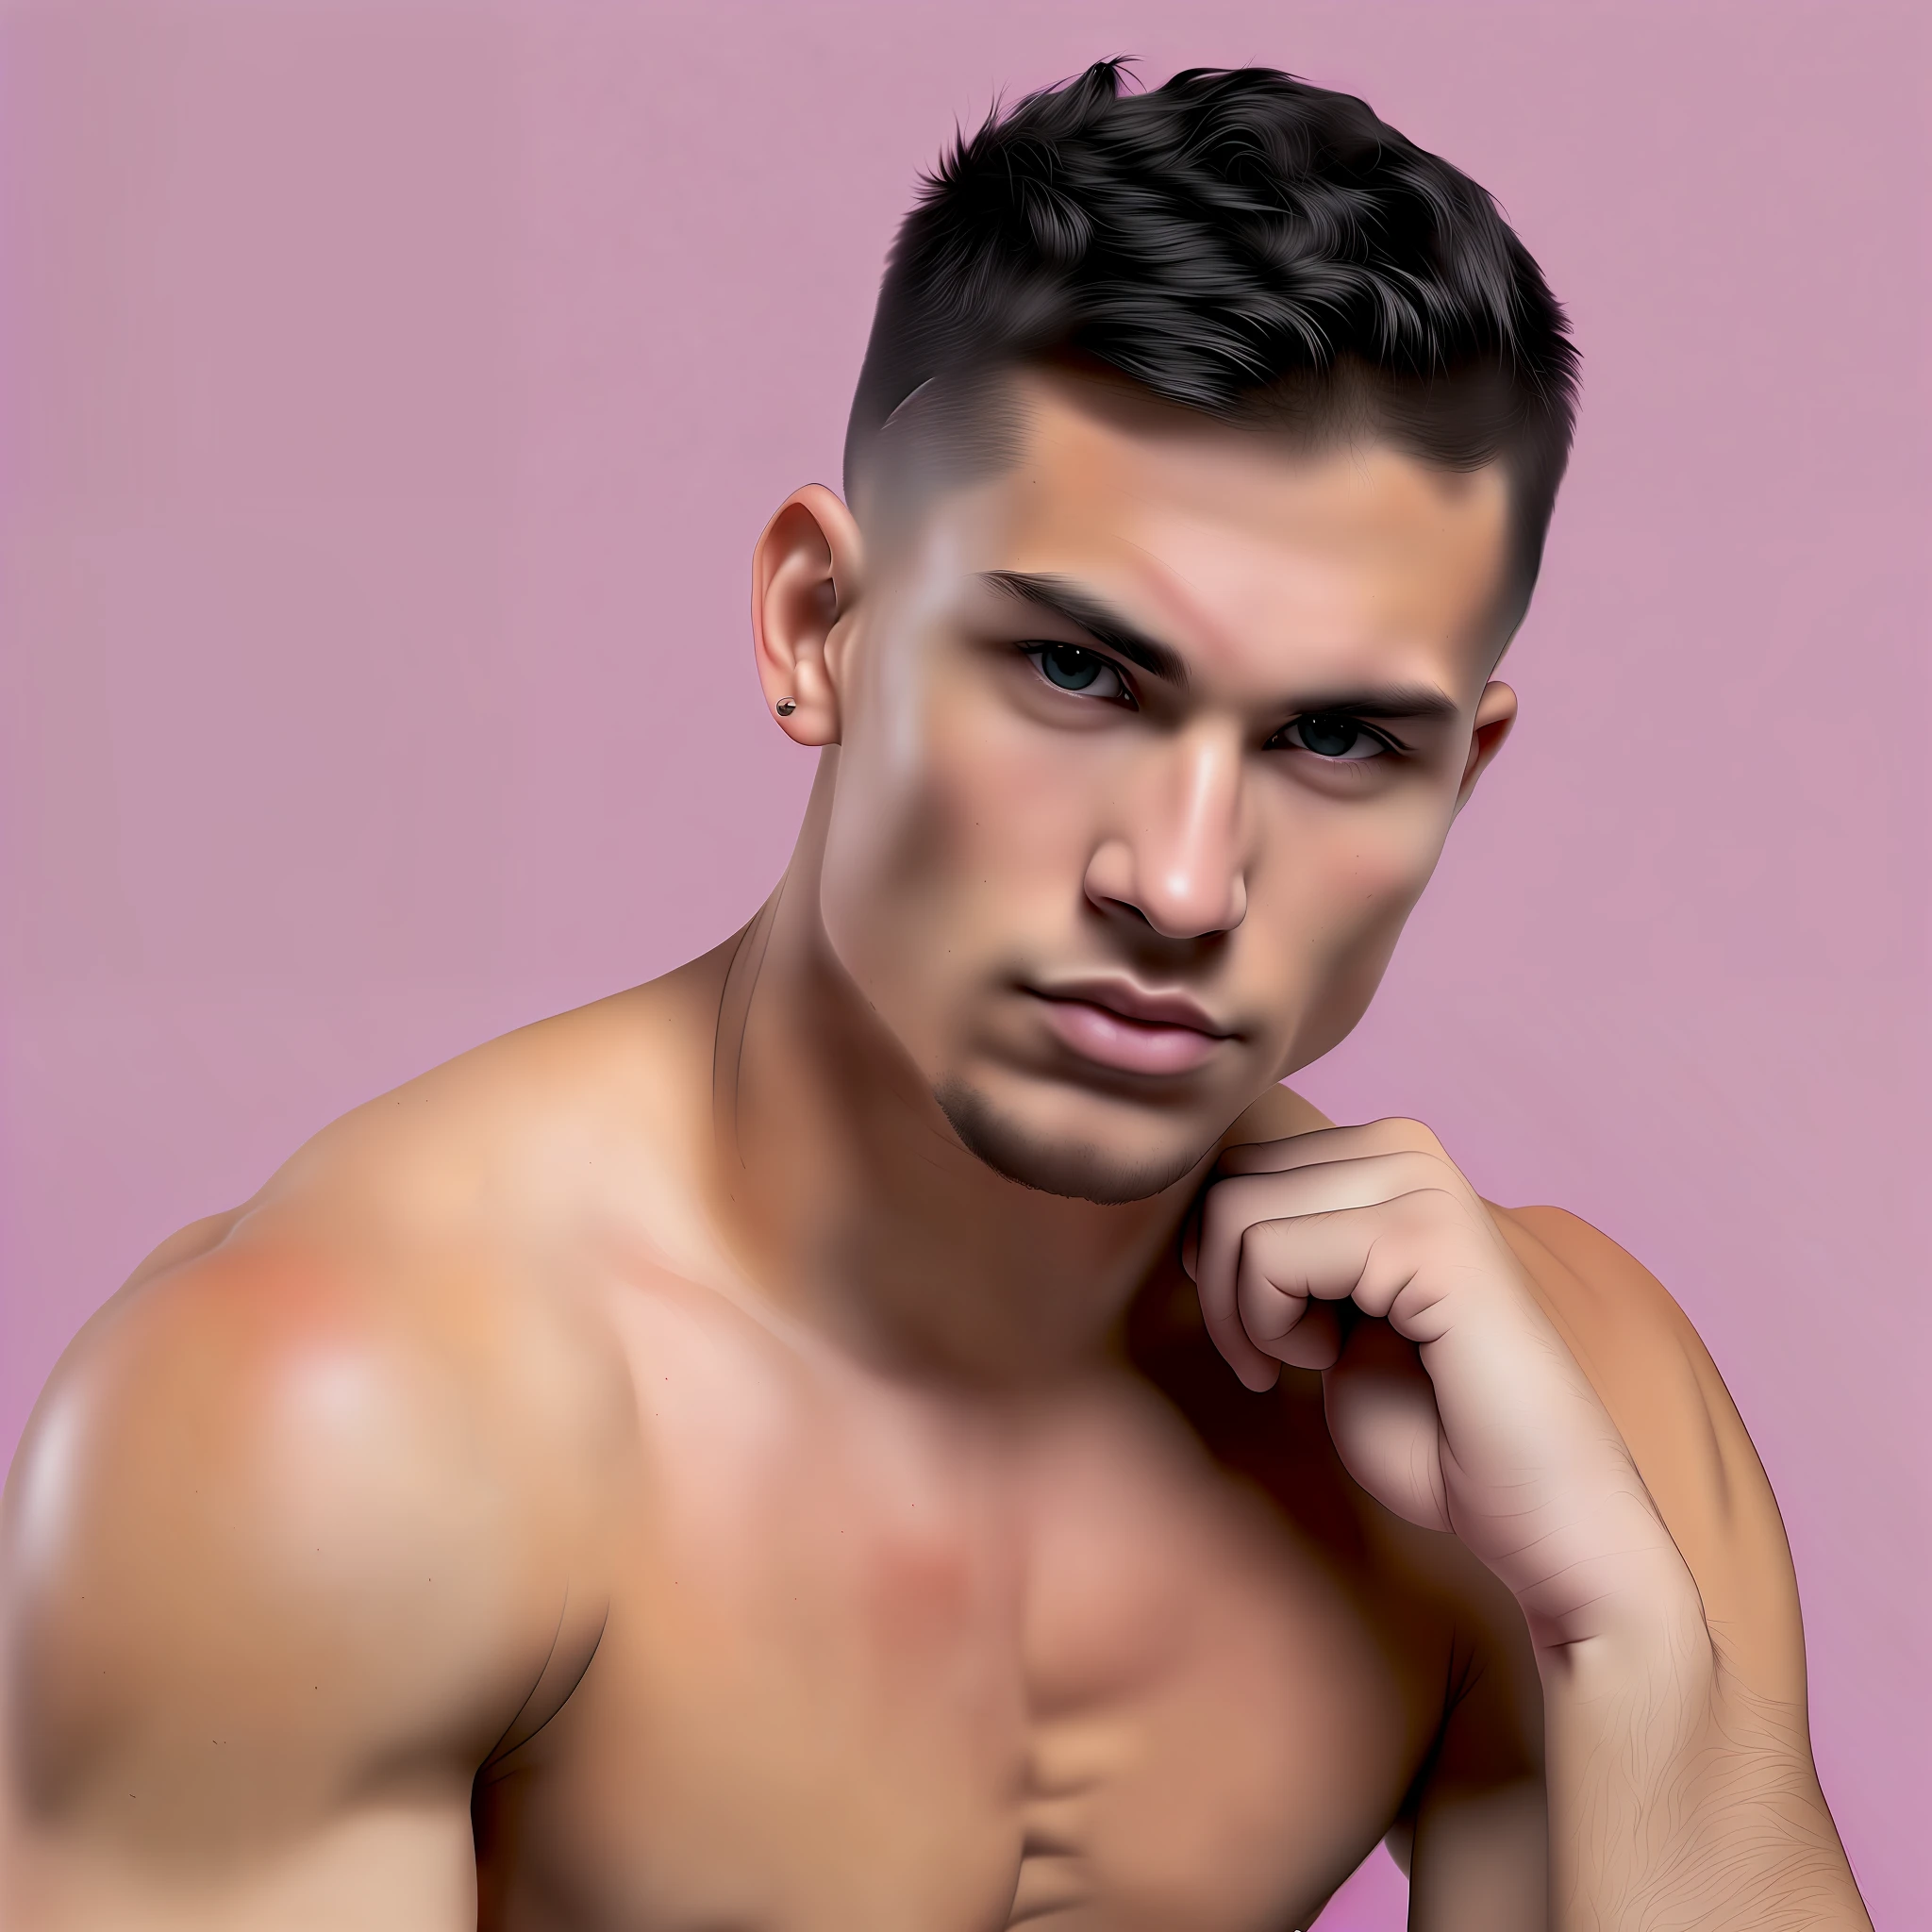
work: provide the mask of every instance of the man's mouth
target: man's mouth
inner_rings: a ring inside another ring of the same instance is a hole
[[[1187,994],[1141,988],[1125,980],[1108,979],[1029,991],[1040,1003],[1048,1027],[1066,1047],[1086,1059],[1118,1071],[1158,1075],[1188,1073],[1203,1065],[1230,1035]]]

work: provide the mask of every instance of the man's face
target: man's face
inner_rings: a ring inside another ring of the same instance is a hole
[[[996,477],[939,494],[883,554],[869,554],[862,595],[826,646],[839,694],[841,742],[822,875],[823,924],[838,959],[927,1083],[965,1144],[1000,1172],[1046,1191],[1107,1202],[1143,1198],[1184,1177],[1254,1099],[1343,1038],[1366,1008],[1474,772],[1472,759],[1498,745],[1514,706],[1503,687],[1485,688],[1507,548],[1507,489],[1495,469],[1454,476],[1379,444],[1299,452],[1274,436],[1216,424],[1085,377],[1028,375],[1021,382],[1022,454]]]

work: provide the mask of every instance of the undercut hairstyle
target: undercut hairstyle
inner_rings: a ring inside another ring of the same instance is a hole
[[[1017,421],[1001,401],[1002,378],[1027,365],[1108,370],[1168,403],[1239,425],[1287,430],[1307,444],[1373,438],[1454,472],[1500,462],[1510,488],[1510,630],[1534,584],[1574,426],[1578,362],[1561,307],[1486,191],[1379,120],[1362,101],[1266,68],[1186,70],[1149,92],[1124,92],[1122,59],[993,112],[927,175],[890,257],[849,422],[844,458],[848,498],[884,494],[882,476],[916,458],[954,481],[1017,458]]]

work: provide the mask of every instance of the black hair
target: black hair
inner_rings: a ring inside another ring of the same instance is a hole
[[[963,392],[1013,366],[1066,359],[1105,366],[1164,400],[1223,419],[1324,430],[1354,423],[1439,466],[1468,470],[1500,458],[1511,482],[1518,617],[1536,575],[1574,421],[1577,358],[1563,313],[1536,265],[1482,187],[1381,122],[1364,102],[1268,68],[1189,69],[1149,92],[1122,92],[1124,60],[1112,58],[990,116],[925,177],[889,261],[849,422],[845,460],[848,493],[864,472],[880,431],[917,391]]]

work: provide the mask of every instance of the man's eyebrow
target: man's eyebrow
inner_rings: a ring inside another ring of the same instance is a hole
[[[1341,713],[1427,722],[1454,720],[1461,709],[1454,698],[1435,686],[1422,683],[1404,684],[1337,691],[1297,701],[1292,707],[1298,716]]]
[[[1189,681],[1185,663],[1177,652],[1145,634],[1098,596],[1071,580],[1054,575],[994,571],[983,574],[984,580],[1009,594],[1053,611],[1087,632],[1098,641],[1166,681],[1184,689]],[[1382,719],[1438,722],[1456,719],[1461,708],[1452,696],[1431,684],[1413,682],[1323,692],[1287,703],[1282,708],[1298,716],[1342,712]]]
[[[983,580],[1013,596],[1054,612],[1086,631],[1099,642],[1163,680],[1184,689],[1188,682],[1185,661],[1173,648],[1148,636],[1095,594],[1068,579],[1052,575],[994,571],[982,574]]]

